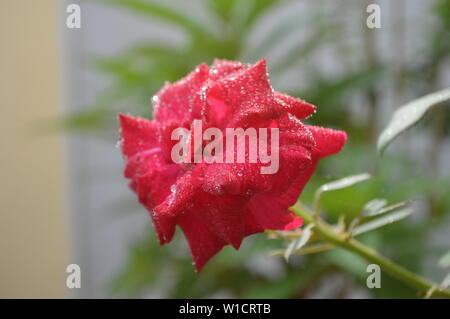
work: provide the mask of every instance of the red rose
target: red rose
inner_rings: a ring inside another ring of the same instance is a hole
[[[140,202],[149,210],[161,245],[170,242],[174,234],[176,224],[181,227],[189,243],[197,271],[201,270],[208,260],[228,244],[238,249],[244,237],[267,229],[278,230],[291,230],[302,225],[302,221],[288,210],[296,201],[315,169],[320,158],[339,152],[346,141],[346,132],[304,125],[299,121],[313,114],[316,107],[301,100],[274,91],[269,82],[265,59],[253,65],[217,59],[210,68],[203,63],[186,77],[173,84],[166,84],[153,99],[155,117],[152,121],[120,114],[121,140],[122,150],[126,160],[125,176],[131,180],[130,186],[137,194]],[[260,161],[253,163],[174,163],[170,155],[175,142],[170,137],[175,128],[185,128],[193,132],[193,120],[201,120],[202,131],[212,126],[223,131],[227,128],[277,128],[279,132],[279,170],[274,174],[262,174],[260,170],[263,165]]]

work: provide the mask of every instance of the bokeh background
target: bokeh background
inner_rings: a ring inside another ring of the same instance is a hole
[[[349,220],[372,198],[384,198],[393,203],[411,199],[417,212],[409,219],[364,236],[362,240],[409,269],[440,282],[445,272],[436,265],[439,257],[450,248],[450,177],[449,108],[445,104],[438,107],[418,126],[395,142],[382,161],[377,157],[374,146],[377,135],[398,106],[424,94],[450,86],[450,0],[356,1],[352,0],[163,0],[56,1],[0,0],[0,102],[1,106],[0,267],[0,297],[73,297],[77,298],[132,297],[204,298],[209,297],[282,298],[402,298],[417,297],[413,290],[383,273],[381,289],[366,289],[366,261],[339,249],[315,255],[294,257],[289,264],[268,254],[285,243],[260,234],[248,238],[239,252],[227,247],[209,263],[200,274],[195,274],[184,238],[179,231],[173,243],[159,247],[147,212],[139,205],[122,175],[123,162],[117,146],[116,112],[152,117],[150,97],[167,81],[177,80],[202,62],[211,63],[215,57],[255,62],[264,56],[267,60],[272,84],[276,90],[304,98],[320,108],[308,123],[347,130],[350,140],[342,153],[324,161],[300,198],[310,204],[315,189],[324,182],[356,173],[371,172],[376,176],[371,182],[324,195],[324,215],[333,222],[342,214]],[[72,262],[81,266],[81,289],[66,289],[66,266]],[[81,5],[81,29],[67,29],[65,8],[72,3]],[[368,29],[366,8],[372,2],[381,6],[381,29]]]

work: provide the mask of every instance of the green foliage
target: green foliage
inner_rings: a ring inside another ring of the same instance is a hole
[[[385,148],[399,135],[420,121],[431,108],[437,104],[450,99],[450,88],[449,88],[424,96],[405,105],[396,110],[392,117],[390,122],[380,135],[378,139],[377,146],[378,151],[381,155]]]
[[[367,216],[368,217],[376,215],[387,203],[387,200],[383,199],[379,199],[378,198],[374,199],[365,204],[365,206],[363,208],[361,215],[365,217]]]
[[[316,212],[319,212],[319,204],[321,197],[322,193],[344,189],[352,186],[356,184],[367,180],[371,178],[370,174],[364,173],[362,174],[354,175],[343,178],[323,185],[318,188],[315,193],[314,200],[314,208]]]
[[[300,235],[291,241],[283,253],[287,262],[293,254],[318,252],[330,250],[325,254],[333,257],[336,264],[342,264],[346,270],[352,273],[356,278],[361,274],[362,265],[358,265],[358,258],[352,254],[347,257],[338,255],[353,253],[368,260],[382,262],[385,270],[401,279],[410,286],[425,289],[425,297],[429,298],[437,291],[447,297],[450,297],[450,291],[445,290],[450,284],[450,275],[446,276],[439,285],[422,278],[400,266],[396,265],[389,261],[385,262],[379,254],[360,244],[352,238],[378,229],[404,219],[412,214],[413,210],[409,207],[405,207],[406,201],[386,207],[387,200],[376,198],[365,204],[360,215],[355,216],[347,229],[345,222],[346,214],[341,212],[337,225],[332,227],[320,217],[321,210],[320,205],[322,193],[346,189],[370,178],[369,173],[350,176],[324,184],[317,188],[314,195],[314,210],[310,210],[303,205],[299,208],[291,208],[308,223]],[[378,151],[381,153],[391,141],[404,131],[419,121],[432,106],[450,98],[449,88],[418,99],[407,104],[395,112],[387,128],[381,133],[377,143]],[[317,225],[318,231],[324,242],[303,248],[311,238],[311,229]],[[439,266],[444,267],[450,265],[448,253],[439,260]],[[335,248],[338,244],[339,248]]]
[[[312,234],[312,229],[314,226],[314,224],[309,224],[302,230],[302,234],[290,243],[286,250],[285,249],[284,257],[286,261],[289,261],[290,256],[295,252],[299,251],[306,244],[307,244]]]
[[[412,214],[413,210],[410,208],[403,208],[384,215],[354,228],[351,233],[354,237],[365,233],[371,231],[375,230],[403,219],[407,217]]]

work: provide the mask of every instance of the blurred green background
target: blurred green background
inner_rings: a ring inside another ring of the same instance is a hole
[[[363,172],[374,173],[374,179],[358,186],[324,195],[323,209],[329,221],[336,221],[339,215],[345,215],[348,221],[360,211],[365,203],[375,198],[385,198],[391,203],[412,199],[417,212],[412,218],[369,234],[360,239],[411,270],[439,281],[443,273],[436,265],[436,259],[448,249],[450,199],[449,154],[448,149],[449,109],[444,106],[438,107],[413,131],[401,137],[388,151],[382,160],[377,157],[374,146],[377,135],[397,106],[424,94],[449,86],[450,24],[450,0],[428,1],[421,16],[426,18],[424,33],[409,30],[415,23],[409,1],[320,1],[258,0],[202,0],[195,3],[202,8],[204,20],[177,7],[177,1],[112,0],[97,2],[102,6],[115,8],[177,32],[181,40],[179,44],[170,44],[164,39],[135,44],[111,56],[90,56],[88,66],[109,79],[109,85],[82,111],[72,112],[65,120],[65,127],[69,130],[115,143],[117,136],[116,112],[125,112],[150,118],[152,113],[150,99],[166,81],[176,81],[202,62],[210,63],[216,58],[254,62],[266,56],[272,83],[275,89],[306,100],[318,106],[318,111],[307,123],[346,130],[350,139],[343,152],[323,161],[301,196],[303,202],[310,205],[315,188],[329,180]],[[366,289],[366,262],[347,252],[337,249],[315,255],[297,256],[287,265],[282,258],[269,257],[270,251],[284,246],[283,241],[270,239],[264,234],[249,237],[239,252],[227,247],[210,262],[199,275],[194,272],[184,239],[178,232],[174,242],[164,247],[158,246],[153,229],[147,228],[148,233],[130,247],[126,264],[104,290],[107,296],[126,297],[160,296],[174,298],[232,297],[245,298],[339,298],[362,297],[397,298],[416,297],[415,291],[384,274],[381,289]],[[366,28],[367,4],[380,3],[383,31]],[[121,203],[116,209],[126,214],[126,203]],[[139,208],[139,214],[147,214],[143,208]]]

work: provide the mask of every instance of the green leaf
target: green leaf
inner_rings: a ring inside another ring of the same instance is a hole
[[[341,189],[349,187],[361,182],[365,181],[371,178],[371,175],[367,173],[363,173],[363,174],[354,175],[343,178],[323,185],[316,191],[316,195],[318,193],[322,193],[328,191],[332,191]]]
[[[304,255],[309,254],[313,254],[321,252],[326,251],[335,247],[335,245],[334,244],[326,243],[317,243],[315,244],[309,245],[301,249],[300,249],[293,253],[293,255],[299,255],[303,254]]]
[[[386,226],[403,219],[407,217],[412,214],[413,210],[408,207],[396,211],[373,220],[363,224],[357,227],[355,227],[351,233],[354,237],[382,227]]]
[[[291,256],[298,255],[302,255],[319,253],[322,252],[335,248],[335,245],[333,244],[328,243],[324,242],[318,242],[320,243],[316,243],[308,245],[300,249],[293,252],[292,252]],[[277,257],[284,256],[285,252],[285,250],[279,249],[280,250],[275,250],[270,253],[270,256],[275,257]]]
[[[378,217],[387,213],[389,213],[403,207],[408,203],[407,201],[403,201],[386,207],[382,207],[380,208],[369,212],[369,211],[364,212],[364,208],[363,211],[363,217],[368,218]]]
[[[450,251],[449,251],[443,255],[440,259],[438,263],[438,264],[440,267],[445,268],[450,267]]]
[[[311,231],[314,226],[314,224],[308,224],[303,230],[301,235],[291,242],[284,254],[284,259],[288,262],[291,255],[296,251],[300,249],[307,243],[313,233]]]
[[[362,211],[362,216],[372,216],[374,215],[387,204],[387,200],[383,199],[373,199],[365,204]]]
[[[367,173],[362,174],[354,175],[343,178],[323,185],[319,187],[315,193],[314,202],[314,211],[317,212],[319,211],[319,204],[321,195],[325,192],[337,190],[349,187],[361,182],[365,181],[371,178],[371,175]]]
[[[377,149],[379,154],[382,155],[387,146],[402,133],[420,121],[425,115],[430,108],[437,104],[450,99],[450,88],[449,88],[426,95],[418,99],[412,101],[396,110],[393,115],[390,122],[380,135],[377,142]]]

